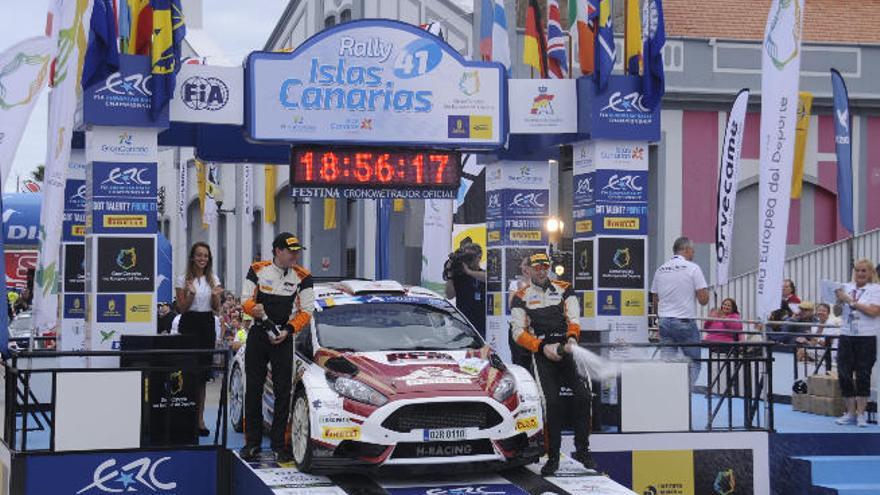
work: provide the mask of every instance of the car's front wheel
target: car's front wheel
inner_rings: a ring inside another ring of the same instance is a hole
[[[233,430],[239,433],[243,432],[244,424],[244,399],[245,393],[243,375],[241,368],[238,364],[235,364],[230,375],[229,396],[229,409],[228,413]]]
[[[295,394],[293,409],[293,420],[291,440],[293,457],[298,469],[303,472],[310,472],[312,468],[313,452],[313,447],[310,435],[310,426],[309,403],[304,390],[300,389]]]

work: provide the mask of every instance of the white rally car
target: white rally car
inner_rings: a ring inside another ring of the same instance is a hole
[[[543,419],[538,385],[524,368],[503,363],[455,307],[434,292],[420,287],[405,287],[395,281],[348,281],[315,285],[316,309],[310,326],[297,334],[290,429],[293,456],[300,471],[345,471],[355,467],[450,465],[478,466],[482,468],[507,467],[535,462],[543,452]],[[244,373],[244,347],[235,356],[230,381],[230,419],[238,432],[243,425]],[[269,424],[273,406],[271,383],[267,381],[262,422]]]

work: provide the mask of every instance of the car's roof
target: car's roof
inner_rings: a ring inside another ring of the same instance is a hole
[[[392,280],[382,280],[376,281],[352,279],[333,282],[318,282],[314,287],[316,301],[319,307],[327,307],[342,303],[353,304],[383,303],[392,302],[417,302],[421,300],[429,301],[435,304],[440,301],[448,302],[432,290],[418,286],[408,286]]]

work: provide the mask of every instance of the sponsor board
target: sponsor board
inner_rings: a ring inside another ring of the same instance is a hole
[[[621,296],[620,291],[612,290],[597,290],[597,300],[598,306],[596,310],[597,315],[602,316],[621,316]]]
[[[95,162],[92,165],[91,183],[87,188],[91,195],[86,226],[94,233],[155,233],[157,209],[157,163],[139,163]]]
[[[508,104],[511,133],[524,134],[556,134],[577,132],[577,100],[576,81],[572,79],[549,80],[545,79],[510,79],[508,83],[509,93]]]
[[[196,64],[184,64],[177,75],[174,97],[170,105],[170,119],[175,122],[187,122],[240,125],[243,123],[244,105],[244,76],[242,67],[224,67]]]
[[[86,157],[89,162],[112,162],[116,163],[147,162],[154,162],[158,160],[158,150],[157,133],[155,129],[144,129],[130,128],[122,129],[115,127],[101,127],[95,126],[86,135]]]
[[[85,294],[64,294],[63,311],[63,318],[68,319],[85,319]]]
[[[600,169],[595,174],[595,197],[596,203],[603,203],[618,204],[631,203],[646,204],[648,197],[648,171],[636,171],[605,169]]]
[[[694,452],[689,450],[674,451],[668,450],[666,451],[636,451],[632,453],[633,473],[633,489],[638,493],[653,495],[690,495],[699,493],[694,491]],[[701,493],[711,493],[713,492],[698,492]]]
[[[7,287],[23,288],[27,286],[28,271],[36,269],[38,255],[38,251],[5,251],[6,281]]]
[[[503,308],[503,294],[500,292],[488,292],[487,295],[487,316],[501,316]],[[500,275],[500,269],[499,272]]]
[[[96,321],[102,323],[120,323],[125,322],[126,312],[126,294],[98,294],[96,297]]]
[[[322,438],[326,440],[359,440],[361,435],[361,430],[359,426],[341,427],[336,427],[322,426]]]
[[[620,292],[621,296],[621,316],[646,316],[646,306],[645,302],[646,298],[644,290],[623,290]]]
[[[153,292],[155,283],[155,239],[150,237],[100,237],[97,241],[97,292],[101,293],[120,292]]]
[[[40,225],[40,212],[42,197],[37,195],[21,193],[15,194],[3,194],[3,205],[2,216],[4,240],[6,246],[13,245],[21,246],[28,245],[37,245]]]
[[[486,165],[486,191],[496,191],[504,189],[531,190],[548,188],[549,182],[549,168],[546,162],[497,161]]]
[[[502,210],[502,214],[504,218],[533,218],[537,217],[544,218],[549,214],[549,191],[546,189],[506,189],[501,192]]]
[[[504,289],[503,284],[502,257],[502,248],[489,248],[486,253],[487,257],[486,262],[486,270],[487,274],[486,289],[489,292],[500,292]]]
[[[69,493],[83,495],[98,495],[110,493],[148,493],[152,495],[205,495],[215,493],[217,488],[216,451],[175,451],[169,450],[160,452],[142,451],[127,453],[120,452],[41,456],[30,456],[25,459],[26,495]]]
[[[148,323],[152,321],[152,317],[155,311],[153,303],[153,298],[152,294],[127,294],[125,300],[125,321],[131,323]]]
[[[595,301],[595,292],[591,291],[583,292],[583,318],[593,318],[596,316]]]
[[[249,135],[256,140],[299,142],[394,144],[445,145],[494,149],[503,144],[506,136],[503,117],[506,112],[506,91],[503,65],[495,63],[468,62],[435,36],[414,26],[387,20],[364,20],[341,24],[314,35],[291,53],[256,52],[249,55],[245,71],[247,85],[245,122]]]
[[[588,78],[578,79],[578,133],[589,134],[593,140],[625,140],[658,141],[660,137],[660,104],[651,110],[643,104],[642,82],[640,76],[612,75],[605,89],[600,92],[592,80]]]
[[[594,240],[579,240],[574,242],[574,291],[594,290],[594,264],[593,260]]]
[[[640,238],[629,238],[603,237],[598,240],[599,245],[597,263],[598,280],[597,285],[603,288],[620,288],[639,289],[645,287],[645,240]]]
[[[167,106],[154,121],[150,114],[152,106],[151,101],[153,85],[150,70],[150,60],[148,56],[120,55],[119,59],[120,65],[118,70],[83,91],[83,119],[86,124],[108,126],[143,127],[166,128],[169,124]]]
[[[85,293],[85,246],[81,243],[65,243],[63,246],[63,259],[64,267],[63,292],[68,293]]]

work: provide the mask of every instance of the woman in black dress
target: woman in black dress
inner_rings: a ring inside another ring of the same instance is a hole
[[[198,241],[191,247],[185,275],[178,277],[176,285],[176,294],[181,317],[179,324],[179,334],[192,336],[195,349],[214,349],[216,340],[214,315],[220,308],[220,297],[223,291],[220,281],[212,272],[212,256],[209,245]],[[204,422],[204,411],[206,383],[210,375],[210,370],[205,369],[201,376],[202,381],[199,387],[196,402],[200,436],[208,436],[210,432]],[[199,363],[207,367],[212,364],[212,355],[206,355],[199,358]]]

